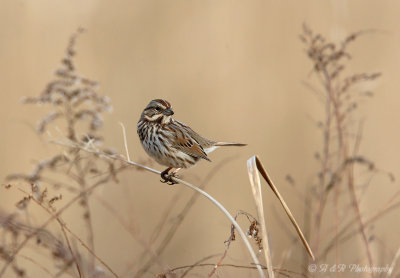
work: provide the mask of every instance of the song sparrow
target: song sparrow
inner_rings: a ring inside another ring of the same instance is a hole
[[[207,154],[213,151],[220,146],[245,146],[246,144],[223,142],[218,142],[207,139],[201,136],[183,123],[171,118],[174,113],[169,102],[162,99],[155,99],[150,102],[143,111],[137,126],[137,131],[142,145],[146,152],[159,163],[169,167],[161,173],[162,182],[170,182],[170,184],[174,184],[171,178],[182,168],[188,168],[193,166],[201,159],[212,161],[208,158]],[[169,173],[172,168],[173,170]]]

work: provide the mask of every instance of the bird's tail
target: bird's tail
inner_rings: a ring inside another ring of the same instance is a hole
[[[238,143],[226,142],[218,142],[214,145],[217,146],[246,146],[247,144]]]
[[[204,148],[204,149],[207,154],[210,153],[221,146],[246,146],[247,144],[238,143],[226,142],[217,142],[212,145],[212,146]]]

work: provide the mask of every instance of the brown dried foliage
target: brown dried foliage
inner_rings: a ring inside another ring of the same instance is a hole
[[[359,84],[375,81],[382,73],[349,73],[348,66],[352,58],[348,48],[353,43],[365,32],[352,33],[340,43],[335,43],[327,40],[321,34],[315,33],[304,23],[303,32],[299,37],[305,46],[305,51],[313,66],[313,75],[317,77],[317,86],[307,82],[304,84],[311,90],[318,93],[323,102],[325,115],[324,119],[318,123],[318,127],[322,129],[322,150],[314,155],[319,162],[321,167],[318,176],[317,182],[310,188],[311,198],[306,198],[307,215],[309,216],[308,229],[312,244],[312,248],[318,263],[329,263],[326,256],[329,251],[338,250],[342,238],[350,239],[345,231],[351,226],[355,226],[362,241],[365,254],[370,266],[374,266],[374,257],[370,247],[373,234],[368,228],[371,223],[366,221],[364,215],[359,208],[360,196],[367,188],[373,175],[384,172],[377,168],[373,162],[358,153],[361,139],[361,128],[356,126],[357,120],[356,110],[360,103],[360,98],[373,95],[371,91],[363,89]],[[321,251],[321,246],[325,246],[329,233],[335,233],[334,249]],[[339,207],[344,205],[350,208],[355,218],[348,222],[349,212],[340,217]],[[355,173],[360,166],[367,170],[364,177]],[[322,224],[326,218],[330,219],[331,226],[326,230]],[[327,215],[325,208],[330,205],[334,210],[334,215]],[[336,252],[335,263],[343,263]],[[290,178],[291,184],[294,184],[294,179]],[[308,258],[304,258],[307,267]],[[346,203],[350,196],[350,203]],[[389,174],[390,180],[394,177]]]
[[[111,179],[117,181],[116,174],[123,168],[118,161],[112,161],[101,158],[97,154],[82,155],[79,148],[69,147],[52,156],[37,163],[30,174],[14,174],[7,177],[8,182],[24,181],[29,187],[30,193],[21,188],[25,196],[15,204],[19,210],[25,210],[29,217],[29,205],[32,200],[56,219],[59,223],[63,232],[63,236],[53,234],[52,231],[19,222],[13,217],[6,217],[4,221],[0,221],[0,231],[14,234],[14,246],[9,246],[5,243],[0,245],[1,257],[6,263],[0,271],[0,277],[6,272],[8,265],[11,265],[17,277],[25,277],[26,271],[17,267],[18,251],[26,246],[23,237],[29,238],[36,237],[38,246],[51,251],[56,266],[59,270],[57,277],[67,272],[74,276],[83,277],[93,277],[99,274],[95,264],[95,258],[92,254],[84,255],[80,249],[71,245],[68,238],[63,220],[59,215],[54,216],[53,213],[57,213],[56,203],[62,199],[62,193],[56,193],[49,197],[48,185],[54,190],[67,190],[81,195],[79,203],[83,209],[82,215],[87,227],[87,249],[94,250],[94,232],[92,228],[88,189],[99,183],[104,183]],[[59,127],[63,127],[66,132],[61,135],[71,142],[78,144],[87,144],[94,145],[104,153],[113,154],[112,150],[102,147],[102,137],[99,131],[103,124],[102,112],[111,111],[111,104],[108,98],[97,93],[98,87],[97,82],[82,76],[76,72],[74,62],[76,38],[85,30],[80,28],[70,39],[65,56],[62,60],[60,68],[55,71],[55,79],[49,83],[43,92],[37,97],[26,97],[22,101],[29,104],[50,105],[54,110],[40,120],[37,129],[39,134],[49,131],[52,125],[56,127],[57,132],[62,133]],[[75,266],[78,273],[73,274]],[[63,241],[67,243],[66,247]]]
[[[14,235],[13,246],[8,239],[0,246],[0,260],[5,263],[0,270],[0,278],[5,276],[10,265],[17,277],[25,277],[28,270],[18,267],[19,261],[24,259],[34,263],[45,272],[56,277],[66,274],[75,277],[109,277],[109,273],[118,276],[109,266],[96,255],[93,238],[95,233],[91,221],[90,198],[94,188],[111,180],[117,182],[117,174],[127,167],[113,150],[102,147],[102,136],[99,130],[103,123],[102,113],[111,110],[110,100],[97,93],[98,86],[97,82],[81,76],[76,71],[73,59],[76,53],[75,48],[76,39],[85,30],[79,29],[71,38],[60,68],[55,73],[55,78],[38,97],[28,97],[23,99],[23,103],[41,105],[46,104],[52,106],[53,110],[40,120],[37,129],[38,134],[55,133],[61,134],[63,149],[52,157],[39,161],[30,174],[13,174],[6,177],[10,183],[5,186],[6,189],[15,188],[25,195],[16,204],[17,208],[23,211],[29,217],[34,214],[29,209],[35,205],[48,213],[51,217],[41,225],[37,225],[17,219],[17,214],[5,221],[0,217],[0,232]],[[143,248],[143,252],[134,264],[135,276],[141,277],[150,271],[153,265],[159,263],[159,258],[173,237],[182,222],[198,198],[199,194],[193,194],[177,216],[170,217],[177,220],[165,231],[166,220],[171,212],[170,208],[164,215],[147,242],[131,225],[126,223],[125,217],[118,212],[105,200],[100,201]],[[83,209],[82,217],[87,227],[87,237],[85,241],[73,233],[60,215],[77,201]],[[48,269],[33,258],[20,254],[21,250],[29,247],[27,243],[36,237],[36,247],[49,250],[58,273],[54,274]],[[64,201],[63,196],[58,190],[66,190],[76,195],[64,205],[57,209],[58,202]],[[47,227],[54,219],[58,222],[62,235],[57,234]],[[203,180],[200,187],[203,188],[223,163],[214,168]],[[258,229],[257,220],[253,219],[251,228],[252,234]],[[162,229],[165,234],[161,239],[158,247],[154,246],[156,238],[160,237]],[[18,181],[28,184],[28,190],[19,188]],[[73,242],[77,241],[87,250],[87,254]],[[125,275],[130,275],[133,269],[128,265]],[[176,277],[170,270],[166,277]],[[259,247],[262,241],[255,232]],[[82,150],[95,150],[88,153]],[[171,205],[176,202],[173,198]],[[102,271],[106,267],[108,271]]]
[[[102,113],[111,110],[110,99],[99,95],[97,82],[81,76],[76,71],[74,62],[76,38],[84,31],[80,29],[71,37],[60,68],[55,73],[55,80],[51,81],[39,96],[24,98],[23,103],[50,105],[54,110],[40,120],[37,129],[38,133],[52,132],[52,126],[63,127],[65,132],[62,136],[69,142],[62,151],[36,164],[34,170],[29,174],[16,174],[8,176],[8,182],[3,188],[11,190],[18,187],[13,185],[17,180],[25,182],[29,189],[20,189],[24,195],[16,204],[18,210],[29,216],[29,210],[32,203],[45,210],[51,217],[42,225],[35,225],[28,221],[19,220],[18,213],[8,214],[0,212],[0,261],[5,262],[0,272],[0,277],[5,277],[8,266],[17,277],[29,277],[27,270],[21,267],[20,262],[24,257],[19,253],[21,249],[28,247],[27,242],[31,239],[36,239],[35,247],[45,250],[49,252],[58,271],[54,276],[59,277],[65,274],[75,277],[108,277],[108,273],[117,276],[95,253],[94,232],[91,222],[90,197],[94,188],[109,181],[117,181],[117,174],[126,167],[120,160],[105,159],[100,154],[116,155],[113,150],[102,147],[102,136],[100,132],[103,122]],[[313,72],[318,78],[318,84],[322,85],[322,90],[316,89],[310,83],[306,85],[315,91],[322,92],[326,114],[324,120],[318,124],[323,133],[323,149],[315,155],[321,166],[317,181],[310,191],[313,198],[306,199],[308,211],[312,219],[308,228],[318,262],[323,262],[332,250],[340,244],[357,235],[361,235],[370,264],[373,265],[368,239],[374,235],[366,229],[376,220],[389,211],[399,206],[391,203],[374,215],[364,218],[359,210],[356,187],[366,188],[367,182],[353,175],[354,167],[364,166],[371,175],[381,172],[373,163],[358,153],[358,147],[361,137],[351,135],[354,112],[359,104],[359,98],[372,95],[371,91],[361,91],[356,85],[372,81],[379,77],[381,73],[372,73],[346,74],[348,62],[352,59],[347,47],[365,32],[353,33],[340,43],[329,42],[322,35],[313,33],[305,24],[300,38],[306,47],[306,53],[313,65]],[[137,261],[128,266],[125,275],[130,275],[135,268],[135,277],[142,277],[152,271],[152,265],[161,266],[159,259],[198,197],[194,193],[176,217],[170,217],[176,220],[165,233],[158,247],[154,243],[165,227],[176,199],[171,200],[171,204],[148,240],[143,239],[125,219],[104,200],[103,204],[141,245],[143,251]],[[321,250],[324,242],[321,242],[322,222],[330,196],[334,192],[333,205],[337,211],[339,199],[346,185],[352,201],[348,206],[353,208],[354,218],[346,223],[346,219],[337,219],[329,232],[335,231],[335,235],[329,239],[325,249]],[[185,269],[181,277],[183,277],[196,267],[211,267],[208,276],[213,276],[217,269],[224,267],[255,269],[255,265],[224,264],[230,245],[235,239],[235,229],[232,225],[229,239],[225,243],[225,250],[223,254],[206,256],[193,265],[168,269],[157,277],[178,277],[179,270]],[[61,217],[61,213],[76,201],[82,206],[82,216],[87,227],[87,245],[71,231]],[[245,215],[249,222],[248,235],[253,238],[257,249],[262,250],[262,239],[258,220],[246,212],[241,211],[235,216]],[[68,190],[76,196],[60,209],[56,206],[64,200],[63,195],[55,190]],[[52,220],[56,220],[61,228],[62,236],[46,227]],[[273,270],[286,277],[300,274],[280,268]],[[82,154],[82,148],[78,146],[95,146],[96,152]],[[70,242],[69,236],[78,241],[89,253],[83,253],[81,248]],[[33,258],[27,258],[50,274],[52,273]],[[219,258],[217,263],[203,263],[215,257]],[[203,180],[202,187],[210,178],[213,172]],[[288,175],[288,181],[294,186],[295,180]],[[103,267],[108,268],[109,272],[101,271]],[[309,262],[305,258],[305,265]]]

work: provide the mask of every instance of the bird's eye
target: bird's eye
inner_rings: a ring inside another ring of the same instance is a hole
[[[160,107],[156,107],[155,110],[157,111],[161,111],[161,108]]]

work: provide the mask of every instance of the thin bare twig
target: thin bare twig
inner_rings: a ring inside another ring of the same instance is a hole
[[[3,267],[0,272],[0,277],[2,277],[5,273],[10,265],[14,260],[16,256],[23,248],[28,242],[28,241],[39,233],[39,231],[43,229],[59,216],[73,204],[77,201],[81,199],[83,195],[88,193],[90,192],[99,186],[105,183],[112,178],[110,177],[112,176],[108,176],[103,179],[97,182],[72,198],[69,202],[60,209],[49,218],[38,228],[28,235],[26,237],[15,249],[12,253],[9,259],[5,265]]]
[[[30,257],[20,254],[19,253],[18,257],[24,258],[24,259],[29,261],[36,265],[37,266],[41,269],[47,274],[51,277],[54,278],[56,278],[56,276],[51,273],[46,267],[39,263],[35,260]]]
[[[198,265],[204,262],[205,261],[218,256],[221,254],[216,254],[214,255],[210,255],[201,259],[193,264],[192,266],[187,268],[184,273],[183,272],[181,276],[180,277],[180,278],[184,278],[188,273]]]
[[[69,229],[63,221],[61,221],[60,216],[56,214],[42,204],[42,203],[25,191],[21,189],[19,189],[20,191],[24,193],[32,200],[49,214],[54,217],[57,221],[62,227],[62,231],[63,230],[65,234],[65,230],[66,231],[71,235],[95,258],[103,265],[116,277],[119,277],[100,257],[95,254],[93,250],[88,247],[83,241],[83,240]],[[75,257],[73,253],[67,237],[66,238],[70,250],[71,252],[74,259]],[[82,277],[80,269],[76,260],[75,259],[80,277]]]
[[[181,211],[175,218],[177,219],[169,229],[155,252],[159,255],[162,254],[166,247],[173,237],[179,227],[197,200],[201,195],[196,192],[194,192],[190,199],[187,202]],[[229,158],[222,161],[213,168],[207,175],[202,182],[199,187],[200,189],[204,189],[210,180],[217,172],[221,167],[226,165],[230,160]],[[135,277],[140,277],[154,264],[150,258],[146,263],[142,264],[141,263],[142,267],[136,272]],[[144,257],[143,253],[140,257]]]
[[[289,275],[296,275],[301,276],[307,278],[304,274],[292,271],[286,269],[282,269],[274,268],[273,271],[281,274],[287,277],[292,277]],[[170,270],[174,271],[187,268],[202,267],[215,266],[214,264],[208,263],[201,263],[203,264],[198,264],[183,266],[177,267]],[[221,264],[220,267],[230,267],[234,268],[251,269],[257,269],[257,267],[255,266],[249,266],[230,264]],[[267,267],[265,266],[261,266],[262,269],[267,269]]]
[[[235,227],[243,240],[257,269],[259,273],[260,277],[265,277],[257,257],[252,248],[245,234],[241,228],[228,211],[217,200],[207,193],[199,188],[183,180],[179,179],[175,177],[172,177],[172,180],[177,183],[182,184],[191,189],[199,193],[205,197],[213,203],[229,220]],[[148,171],[160,175],[161,172],[151,168],[132,161],[126,159],[119,155],[108,154],[100,150],[96,149],[93,145],[89,146],[89,144],[84,145],[78,144],[71,140],[65,142],[61,141],[53,140],[52,142],[60,145],[72,147],[82,150],[86,152],[93,153],[107,158],[113,160],[117,160],[125,163]]]
[[[255,217],[244,211],[240,211],[235,215],[234,219],[237,220],[237,218],[241,215],[245,215],[250,223],[250,226],[247,233],[249,237],[251,237],[255,239],[259,248],[260,252],[262,248],[261,238],[258,236],[259,232],[259,223]],[[235,233],[235,228],[232,224],[231,226],[231,230],[229,238],[225,243],[225,250],[224,252],[218,261],[214,266],[212,270],[208,275],[208,278],[211,278],[215,273],[219,266],[221,265],[227,254],[231,244],[236,238]]]

